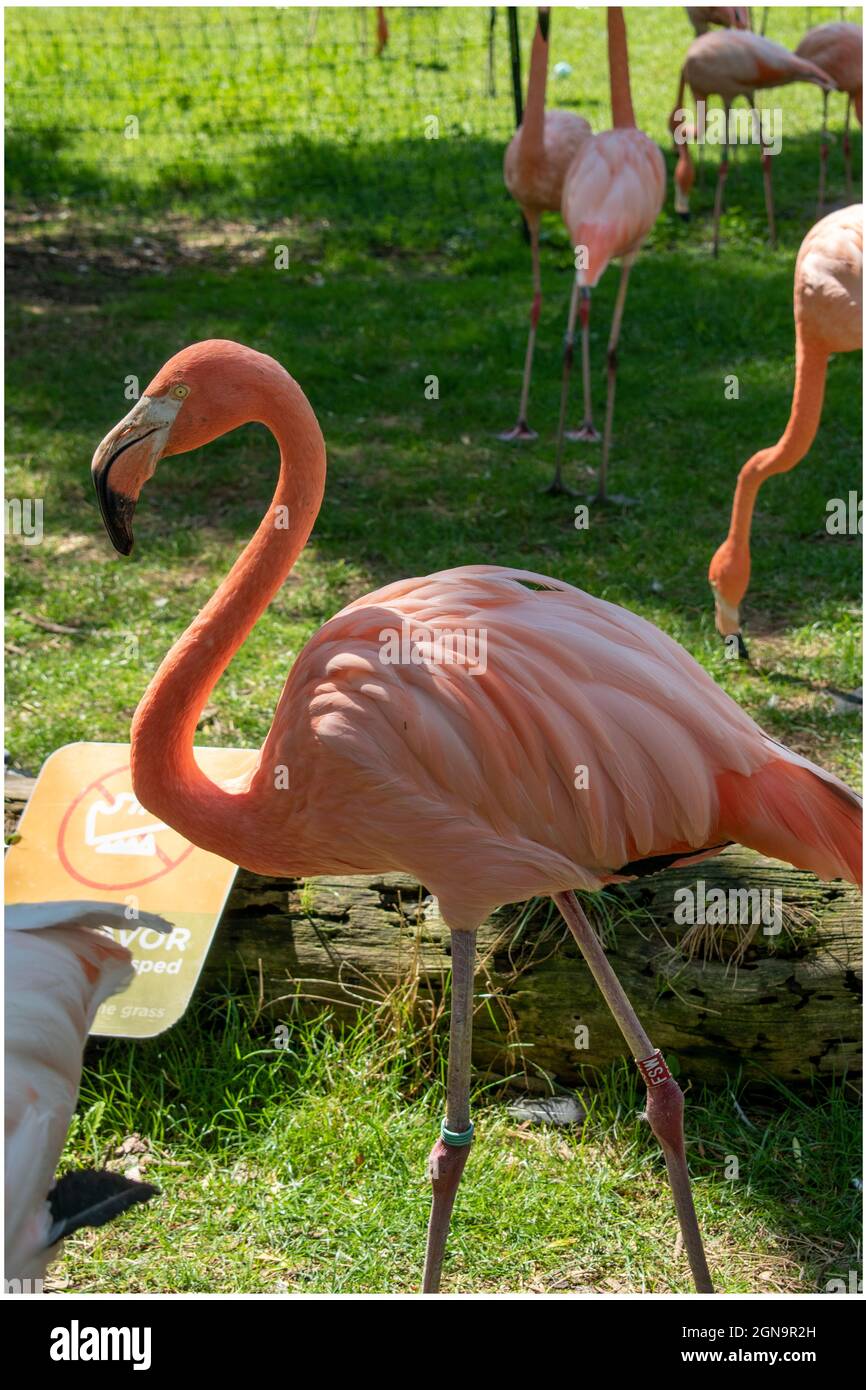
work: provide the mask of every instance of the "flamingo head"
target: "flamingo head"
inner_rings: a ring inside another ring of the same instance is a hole
[[[744,554],[735,549],[730,540],[726,540],[715,553],[710,564],[708,578],[714,596],[716,628],[724,638],[736,636],[739,656],[748,656],[741,631],[740,604],[748,587],[750,572],[750,562],[748,552]]]
[[[105,436],[94,453],[91,469],[104,524],[112,543],[121,554],[128,555],[133,548],[132,519],[143,485],[152,477],[161,458],[191,451],[248,421],[264,418],[268,384],[276,372],[289,379],[273,358],[228,340],[208,340],[183,349],[165,364],[127,415]]]

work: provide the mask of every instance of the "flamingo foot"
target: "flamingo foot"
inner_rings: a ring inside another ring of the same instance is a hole
[[[559,476],[554,476],[550,484],[541,490],[543,495],[558,495],[574,497],[578,495],[575,490],[567,486]]]
[[[595,428],[591,421],[584,421],[578,429],[564,432],[564,437],[570,441],[575,442],[584,442],[597,443],[601,441],[602,435]]]
[[[530,428],[525,420],[521,419],[509,430],[499,433],[496,437],[503,442],[528,442],[536,440],[538,436],[536,432]]]

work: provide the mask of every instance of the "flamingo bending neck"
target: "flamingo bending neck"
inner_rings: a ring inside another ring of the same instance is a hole
[[[249,862],[250,854],[238,840],[243,821],[240,793],[227,792],[208,779],[195,762],[193,747],[197,722],[213,688],[292,569],[307,540],[321,504],[325,477],[325,446],[315,415],[299,386],[275,360],[229,342],[217,356],[210,343],[210,373],[226,372],[226,388],[236,405],[237,415],[219,433],[256,420],[272,432],[280,449],[280,472],[273,498],[255,534],[214,594],[164,659],[138,705],[131,731],[133,784],[139,800],[195,844],[237,862]],[[205,429],[206,439],[181,441],[169,452],[178,453],[218,436]],[[152,399],[164,385],[161,372],[145,393]]]
[[[730,609],[737,609],[748,587],[750,572],[750,533],[758,491],[767,477],[790,470],[806,455],[816,435],[821,416],[829,354],[826,348],[797,334],[795,384],[790,414],[784,433],[773,447],[759,451],[743,465],[738,477],[727,538],[713,558],[710,568],[710,582]]]

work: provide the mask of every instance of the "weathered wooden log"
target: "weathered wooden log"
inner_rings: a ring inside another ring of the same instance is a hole
[[[857,1076],[861,1068],[859,997],[862,977],[861,898],[848,884],[828,884],[746,850],[732,847],[715,859],[618,887],[583,902],[601,932],[615,969],[653,1040],[686,1076],[717,1083],[737,1074],[796,1082],[815,1076]],[[299,1007],[347,1016],[359,1008],[381,1006],[391,993],[408,990],[429,1018],[441,1004],[449,970],[449,934],[427,892],[406,875],[332,876],[305,881],[266,879],[240,871],[204,971],[205,984],[249,977],[277,1022]],[[478,1009],[475,1034],[475,1063],[494,1074],[520,1076],[522,1086],[547,1091],[551,1081],[574,1085],[588,1067],[601,1067],[626,1054],[621,1038],[553,905],[545,901],[528,908],[504,908],[479,930]],[[753,889],[751,908],[762,902],[766,923],[692,925],[683,920],[684,890],[701,894],[712,918],[720,889],[729,908],[733,891]],[[7,811],[14,820],[29,792],[29,784],[7,778]]]

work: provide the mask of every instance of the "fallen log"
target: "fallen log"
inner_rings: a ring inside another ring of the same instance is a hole
[[[855,1077],[861,1072],[860,1007],[862,948],[860,895],[846,883],[830,884],[734,846],[715,859],[583,897],[584,905],[602,934],[611,961],[655,1044],[682,1075],[718,1084],[738,1074],[802,1083],[814,1076]],[[385,1027],[390,1001],[410,998],[421,1016],[431,1020],[442,1007],[449,971],[449,933],[427,891],[405,874],[321,877],[304,881],[262,878],[240,870],[203,973],[204,985],[249,980],[276,1022],[290,1020],[293,1009],[328,1010],[347,1018],[360,1009],[380,1008]],[[548,901],[500,910],[479,930],[475,1065],[493,1074],[519,1077],[521,1087],[547,1092],[552,1083],[574,1085],[586,1071],[626,1055],[621,1038],[557,912]],[[742,900],[730,895],[746,888],[760,892],[765,922],[682,922],[689,899],[710,918]],[[32,786],[27,779],[7,778],[6,814],[14,825]]]

